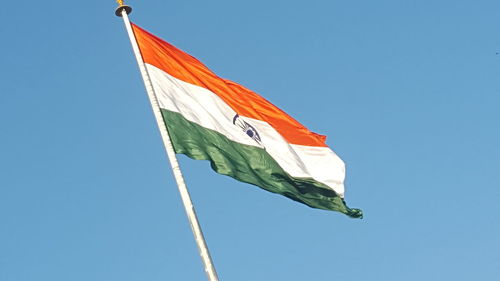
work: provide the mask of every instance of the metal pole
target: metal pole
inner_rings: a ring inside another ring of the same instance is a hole
[[[122,0],[117,1],[120,5],[116,11],[116,15],[122,17],[131,42],[132,46],[145,86],[152,108],[164,145],[182,199],[183,204],[197,244],[201,258],[204,264],[205,270],[209,281],[218,281],[218,277],[216,272],[198,220],[195,211],[194,207],[185,183],[176,155],[160,110],[156,95],[151,81],[140,52],[138,44],[135,37],[129,20],[128,15],[132,10],[129,6],[124,5]]]

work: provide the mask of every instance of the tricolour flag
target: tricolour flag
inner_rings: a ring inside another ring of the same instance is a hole
[[[213,169],[217,172],[260,187],[271,192],[280,194],[314,208],[339,211],[353,217],[362,217],[361,210],[348,208],[343,200],[345,169],[344,163],[325,143],[326,137],[312,132],[281,110],[262,97],[241,85],[217,76],[197,59],[135,25],[132,25],[142,58],[152,83],[166,125],[176,153],[180,153],[199,160],[209,160]]]

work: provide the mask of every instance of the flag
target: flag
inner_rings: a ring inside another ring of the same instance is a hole
[[[343,162],[325,143],[326,137],[312,132],[297,121],[259,95],[236,83],[219,77],[197,59],[132,23],[133,31],[139,47],[141,55],[155,92],[163,118],[176,153],[184,154],[193,159],[210,161],[212,168],[218,173],[232,177],[240,181],[252,184],[274,193],[280,194],[314,208],[338,211],[355,218],[362,217],[362,210],[347,207],[344,200],[344,188],[345,166]]]

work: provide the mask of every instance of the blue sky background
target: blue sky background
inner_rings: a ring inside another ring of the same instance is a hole
[[[453,1],[313,1],[131,1],[133,21],[200,59],[221,76],[240,83],[256,91],[317,132],[328,135],[328,143],[347,163],[347,203],[365,210],[365,219],[356,221],[338,213],[316,210],[213,172],[207,162],[179,158],[221,280],[241,281],[368,280],[393,281],[497,280],[500,273],[500,129],[500,4],[499,0]],[[3,1],[0,15],[0,281],[121,281],[206,280],[193,238],[178,195],[122,21],[114,15],[114,1]]]

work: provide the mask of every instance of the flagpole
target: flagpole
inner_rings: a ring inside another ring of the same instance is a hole
[[[132,29],[128,16],[132,10],[130,6],[124,5],[123,0],[117,0],[119,6],[116,10],[115,14],[123,19],[140,70],[151,105],[164,145],[181,197],[190,225],[198,247],[201,258],[204,264],[205,270],[209,281],[218,281],[218,277],[213,264],[209,251],[196,215],[195,210],[186,185],[171,141],[168,132],[167,128],[163,120],[156,95],[151,81],[140,52],[139,47]]]

